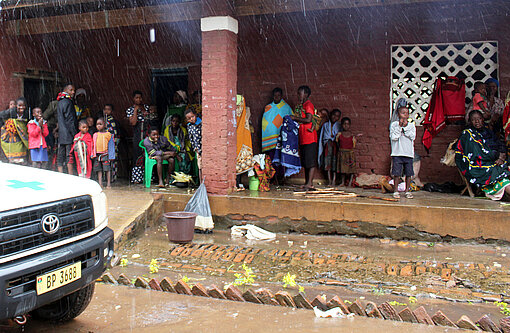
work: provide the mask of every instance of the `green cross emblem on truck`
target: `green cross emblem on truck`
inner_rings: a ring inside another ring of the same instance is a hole
[[[16,189],[27,188],[32,189],[37,191],[39,190],[43,190],[44,188],[40,186],[44,184],[43,183],[36,181],[29,182],[25,182],[17,180],[6,180],[12,184],[6,186]]]

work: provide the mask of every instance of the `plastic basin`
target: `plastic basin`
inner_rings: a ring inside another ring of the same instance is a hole
[[[254,176],[251,176],[249,179],[249,190],[254,191],[258,191],[259,189],[259,182],[260,184],[258,177]]]
[[[169,242],[180,243],[188,243],[193,240],[194,232],[195,221],[197,214],[192,212],[168,212],[163,214],[167,225],[168,236]]]

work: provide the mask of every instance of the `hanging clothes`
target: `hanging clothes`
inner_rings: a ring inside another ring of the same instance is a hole
[[[248,171],[253,168],[253,156],[252,141],[249,121],[249,117],[246,106],[244,97],[240,95],[237,95],[236,122],[237,126],[236,133],[237,142],[236,161],[236,174],[240,174]]]
[[[270,181],[275,174],[275,172],[276,172],[271,163],[271,158],[267,155],[265,155],[264,163],[263,167],[259,163],[255,163],[254,168],[256,173],[259,180],[259,191],[269,191],[270,189]]]
[[[281,134],[278,140],[274,157],[272,162],[276,165],[277,164],[282,165],[285,169],[285,177],[289,177],[300,172],[301,168],[301,162],[299,154],[299,144],[298,131],[299,125],[293,120],[289,116],[285,116],[281,130]]]
[[[452,122],[463,119],[465,114],[465,85],[463,80],[455,77],[449,77],[446,79],[438,78],[436,81],[433,93],[431,97],[430,103],[426,113],[425,119],[423,123],[425,130],[422,140],[422,142],[426,149],[429,150],[432,144],[432,139],[439,134],[446,124],[446,121]]]

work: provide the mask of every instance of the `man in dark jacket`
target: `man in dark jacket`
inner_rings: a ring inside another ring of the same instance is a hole
[[[75,87],[69,83],[65,87],[63,92],[59,93],[57,98],[58,102],[57,109],[58,133],[59,133],[58,144],[57,160],[59,172],[63,172],[64,165],[67,165],[68,173],[73,175],[73,168],[72,164],[68,163],[74,137],[77,132],[77,122],[76,113],[73,101],[73,99],[75,92]]]

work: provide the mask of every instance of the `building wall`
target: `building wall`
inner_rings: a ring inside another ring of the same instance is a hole
[[[81,87],[85,88],[90,97],[90,102],[93,112],[100,112],[104,103],[112,103],[115,107],[115,115],[128,132],[130,132],[124,110],[132,104],[132,90],[141,90],[144,94],[144,102],[148,104],[151,98],[151,68],[168,68],[189,67],[189,90],[193,91],[200,88],[201,35],[198,21],[156,25],[156,43],[149,43],[149,26],[64,33],[45,35],[24,36],[15,38],[0,37],[0,49],[10,51],[0,54],[0,105],[7,104],[9,100],[17,97],[22,94],[22,80],[13,76],[13,72],[25,72],[27,68],[59,71],[67,81],[73,83],[77,88]]]
[[[317,108],[340,108],[345,116],[351,117],[354,133],[364,133],[358,143],[356,154],[359,171],[388,174],[390,162],[390,147],[388,137],[390,74],[390,44],[461,42],[465,41],[494,40],[499,41],[499,68],[503,96],[508,91],[510,84],[510,34],[507,22],[510,6],[507,1],[499,0],[478,2],[474,6],[470,0],[459,0],[425,4],[395,5],[244,17],[239,17],[238,92],[246,97],[247,105],[251,108],[252,122],[256,130],[253,140],[255,153],[260,151],[260,124],[264,105],[271,100],[271,90],[277,86],[283,87],[286,101],[295,106],[297,87],[305,83],[313,89],[311,99]],[[149,26],[123,28],[10,38],[2,34],[0,43],[0,105],[6,105],[7,101],[21,95],[21,79],[14,77],[13,72],[23,72],[28,68],[57,70],[78,87],[84,87],[89,93],[94,111],[99,111],[103,103],[112,103],[116,106],[115,114],[125,128],[129,130],[123,111],[131,104],[131,92],[135,89],[143,90],[146,102],[150,100],[150,68],[189,67],[189,91],[199,89],[201,80],[201,38],[199,21],[156,25],[156,43],[149,42]],[[459,181],[457,171],[439,163],[449,142],[460,133],[461,127],[449,126],[434,141],[429,157],[423,159],[421,177],[425,181],[443,182],[449,180]],[[420,143],[423,128],[419,127],[416,147],[421,156],[426,155]],[[117,57],[117,38],[119,42],[119,54]]]
[[[475,3],[468,1],[449,1],[444,3],[383,6],[301,13],[240,18],[238,92],[245,95],[247,103],[251,108],[253,125],[259,131],[254,138],[254,147],[256,152],[260,151],[260,124],[264,105],[271,101],[271,90],[278,85],[284,90],[285,98],[293,107],[297,101],[296,90],[300,85],[308,84],[312,91],[311,100],[317,108],[340,108],[343,116],[351,117],[353,132],[363,133],[356,150],[359,171],[380,174],[388,174],[390,165],[390,147],[388,135],[390,76],[390,48],[391,44],[439,43],[487,40],[499,40],[499,63],[502,92],[506,95],[510,85],[510,37],[508,25],[504,24],[510,11],[510,3],[502,1]],[[444,154],[447,146],[461,131],[460,126],[448,126],[434,141],[429,157],[423,159],[420,175],[423,181],[443,182],[449,180],[459,181],[456,169],[440,165],[439,160]],[[427,155],[420,143],[423,129],[419,127],[415,147],[421,156]]]

